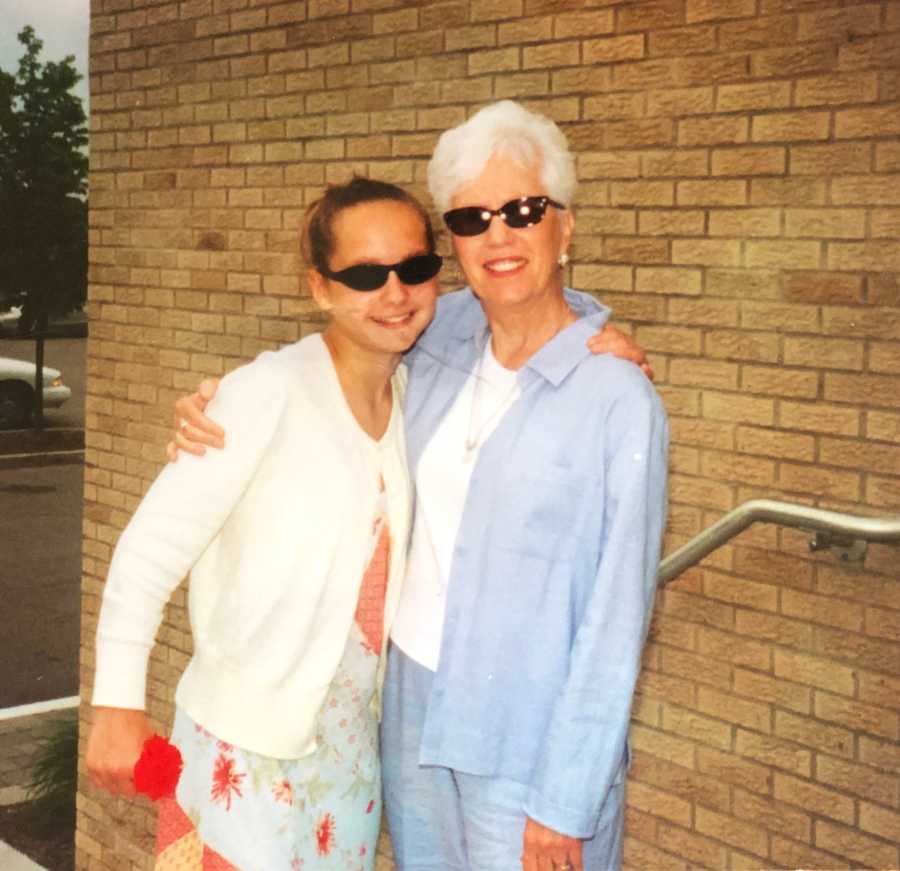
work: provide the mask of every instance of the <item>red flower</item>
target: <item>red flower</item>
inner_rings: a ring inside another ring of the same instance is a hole
[[[235,762],[233,758],[220,754],[214,763],[213,782],[211,789],[211,796],[214,801],[223,801],[227,810],[230,810],[232,794],[242,797],[240,786],[241,782],[245,777],[246,773],[238,773],[234,771]]]
[[[159,735],[154,735],[145,741],[141,755],[134,766],[133,779],[136,791],[146,795],[153,801],[174,796],[183,764],[179,749]]]
[[[319,823],[316,830],[317,851],[320,856],[328,855],[334,847],[334,834],[335,822],[334,818],[330,813],[326,813],[322,818]]]
[[[292,805],[292,801],[293,795],[291,783],[286,779],[283,780],[274,784],[272,788],[273,796],[277,802],[283,803],[288,805]]]

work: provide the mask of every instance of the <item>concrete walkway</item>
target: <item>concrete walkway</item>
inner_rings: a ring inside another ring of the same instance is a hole
[[[43,866],[39,865],[4,842],[0,841],[0,867],[5,871],[48,871]]]

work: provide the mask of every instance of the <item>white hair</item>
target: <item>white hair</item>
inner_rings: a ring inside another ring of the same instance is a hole
[[[439,212],[448,210],[452,196],[460,187],[476,178],[493,155],[500,154],[509,157],[524,167],[540,166],[546,194],[565,205],[570,205],[576,186],[574,159],[564,135],[551,119],[526,109],[512,100],[503,100],[484,107],[464,123],[444,132],[439,139],[427,169],[428,189]]]

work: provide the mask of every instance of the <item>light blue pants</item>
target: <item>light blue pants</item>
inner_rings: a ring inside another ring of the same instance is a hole
[[[382,768],[386,807],[396,863],[399,871],[521,871],[527,785],[507,779],[478,776],[443,767],[418,765],[419,750],[433,673],[408,658],[397,648],[391,645],[384,688],[381,734]],[[624,784],[618,784],[609,799],[610,818],[603,820],[596,836],[583,842],[583,859],[585,871],[619,871],[621,860],[624,813]]]

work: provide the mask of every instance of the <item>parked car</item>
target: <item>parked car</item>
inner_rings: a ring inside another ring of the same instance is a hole
[[[34,392],[36,381],[36,367],[33,363],[0,356],[0,429],[28,426],[32,422],[34,403]],[[44,365],[43,370],[43,403],[45,409],[58,408],[71,397],[71,389],[63,383],[60,371]]]

